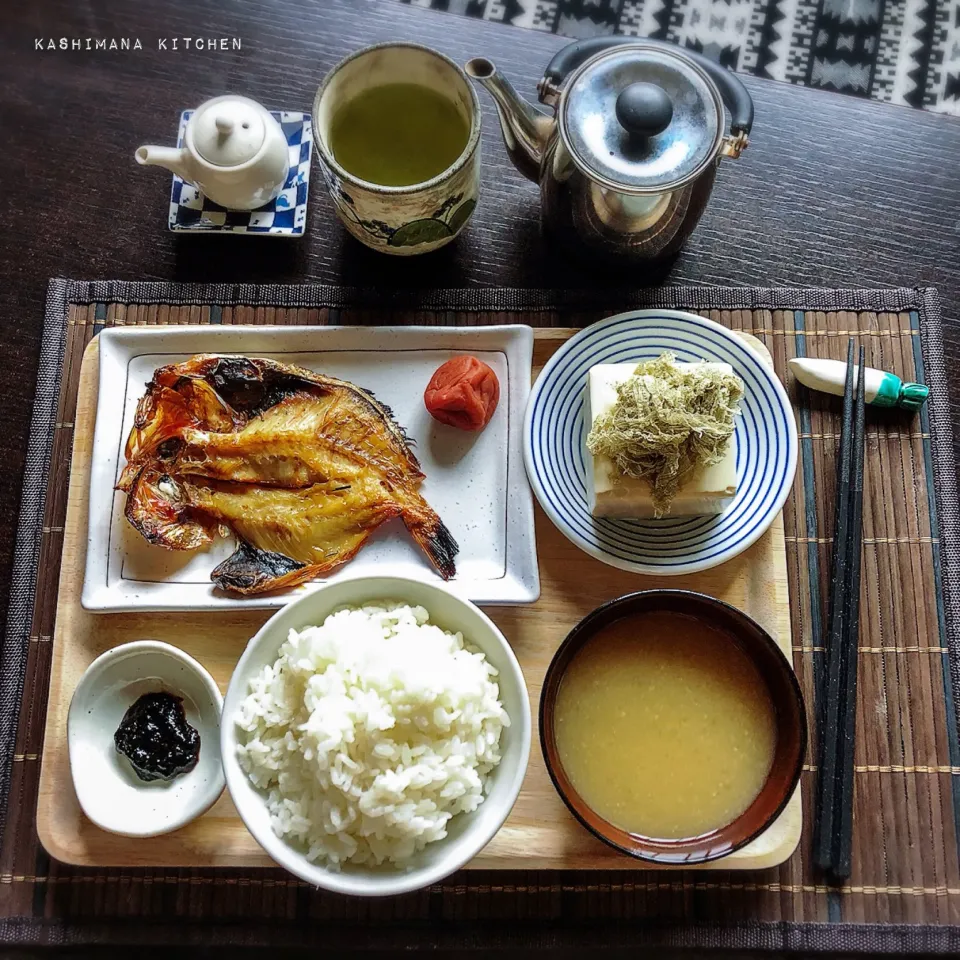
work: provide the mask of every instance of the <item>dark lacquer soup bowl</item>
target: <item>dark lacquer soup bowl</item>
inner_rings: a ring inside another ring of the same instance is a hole
[[[648,590],[620,597],[594,610],[569,633],[555,654],[546,673],[540,701],[539,721],[541,745],[547,769],[559,794],[575,817],[600,839],[623,853],[645,861],[683,866],[715,860],[740,849],[764,832],[784,809],[799,782],[807,741],[807,726],[803,696],[790,662],[770,635],[745,613],[722,601],[688,590]],[[565,772],[556,741],[555,714],[558,694],[565,672],[573,660],[601,631],[624,620],[654,613],[679,613],[702,621],[735,645],[748,657],[766,688],[774,715],[775,743],[771,768],[756,798],[737,818],[725,825],[691,838],[666,839],[635,834],[616,826],[595,812],[582,798]]]

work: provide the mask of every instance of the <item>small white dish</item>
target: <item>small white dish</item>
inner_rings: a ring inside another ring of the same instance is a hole
[[[197,661],[172,645],[153,640],[140,640],[115,647],[92,661],[75,689],[68,716],[68,748],[73,782],[83,813],[104,831],[131,837],[158,836],[178,829],[207,811],[223,792],[225,782],[220,760],[219,729],[223,699],[213,678]],[[187,721],[200,732],[200,758],[195,768],[169,782],[140,780],[127,759],[116,751],[113,736],[126,711],[141,695],[162,690],[182,698]]]
[[[524,413],[530,391],[533,333],[527,325],[479,327],[226,326],[113,327],[99,334],[99,393],[89,491],[88,538],[82,605],[92,611],[276,608],[324,583],[359,574],[391,574],[441,580],[398,519],[382,525],[353,559],[328,578],[267,596],[235,597],[217,590],[209,579],[211,570],[234,551],[233,538],[219,538],[207,549],[179,553],[149,544],[124,518],[126,495],[114,489],[124,463],[123,450],[141,396],[155,369],[202,352],[266,357],[351,381],[372,392],[391,409],[411,438],[426,477],[420,491],[446,524],[460,546],[452,589],[467,599],[484,604],[533,603],[540,591],[535,539],[533,498],[523,469],[521,436]],[[500,379],[501,393],[497,411],[482,433],[467,433],[434,421],[424,407],[423,392],[434,371],[448,359],[469,352],[490,365]]]
[[[585,328],[562,345],[545,366],[531,393],[524,424],[524,459],[528,478],[541,505],[556,527],[579,548],[613,567],[649,575],[681,575],[706,570],[733,558],[753,544],[769,527],[782,508],[794,481],[799,450],[795,415],[783,385],[763,357],[733,331],[711,320],[679,311],[648,309],[619,314]],[[666,518],[655,520],[594,518],[588,510],[585,475],[591,464],[586,447],[587,425],[584,421],[584,391],[588,370],[596,364],[624,363],[655,358],[667,350],[686,363],[703,360],[728,363],[744,382],[745,392],[735,430],[738,492],[722,515]]]
[[[332,582],[292,603],[272,616],[249,642],[234,671],[224,701],[221,741],[222,762],[230,795],[247,828],[270,857],[293,874],[313,885],[336,892],[361,896],[390,896],[417,890],[439,881],[467,863],[492,839],[507,818],[517,798],[528,764],[531,730],[529,699],[521,668],[507,640],[491,620],[473,604],[455,595],[447,586],[403,577],[366,576]],[[311,861],[273,832],[263,796],[251,783],[237,760],[236,726],[232,721],[249,690],[250,679],[268,664],[273,664],[290,630],[322,623],[331,612],[345,605],[354,605],[387,599],[425,606],[432,622],[448,630],[461,632],[467,642],[482,651],[497,670],[501,701],[511,721],[501,736],[502,759],[489,778],[489,792],[477,810],[451,819],[447,838],[429,844],[406,867],[345,867],[338,872]]]

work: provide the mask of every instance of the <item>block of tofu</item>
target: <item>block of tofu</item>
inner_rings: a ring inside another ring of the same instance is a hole
[[[613,462],[606,456],[593,456],[586,450],[586,480],[589,510],[594,517],[637,518],[650,518],[655,515],[650,486],[647,481],[620,475]],[[726,457],[718,463],[701,470],[680,489],[672,502],[669,517],[719,514],[732,502],[737,490],[736,465],[736,435],[728,441]],[[594,366],[588,372],[585,400],[585,421],[591,425],[598,416],[610,410],[617,400],[616,386],[630,377],[636,368],[636,363],[602,364]],[[720,363],[704,364],[727,373],[733,372],[731,365]],[[678,366],[693,366],[681,362]]]

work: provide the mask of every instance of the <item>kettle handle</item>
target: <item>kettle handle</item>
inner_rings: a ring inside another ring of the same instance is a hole
[[[596,54],[613,47],[640,44],[681,52],[692,60],[711,77],[720,90],[722,98],[731,115],[731,133],[749,135],[754,120],[754,104],[745,86],[736,74],[714,61],[699,53],[662,40],[637,38],[630,40],[619,37],[593,37],[568,44],[557,53],[549,63],[539,86],[541,102],[544,100],[544,92],[549,85],[560,86],[570,73]]]

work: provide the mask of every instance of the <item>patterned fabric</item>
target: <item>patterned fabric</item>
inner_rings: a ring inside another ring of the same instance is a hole
[[[960,116],[960,0],[402,0],[420,6],[546,31],[574,38],[613,34],[664,39],[702,52],[741,72]]]
[[[200,192],[197,187],[174,174],[168,220],[169,229],[176,232],[221,232],[296,237],[302,236],[305,229],[312,144],[312,123],[309,114],[291,111],[271,112],[280,123],[288,143],[290,168],[282,191],[272,202],[254,211],[229,210],[215,203]],[[183,147],[186,126],[194,111],[186,110],[181,115],[177,145]]]

